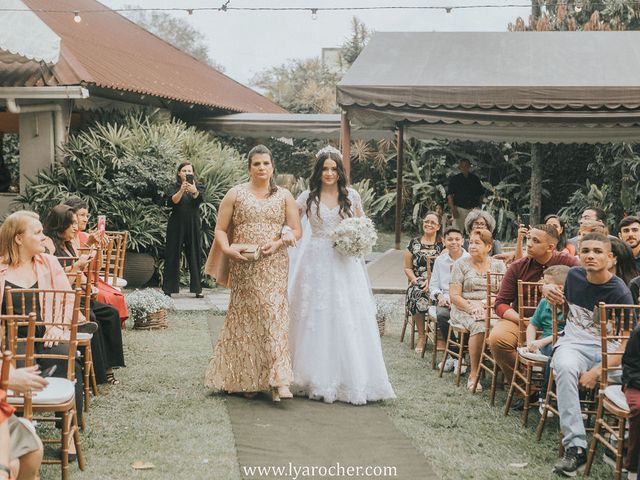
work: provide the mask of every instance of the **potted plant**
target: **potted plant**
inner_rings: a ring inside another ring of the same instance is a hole
[[[158,290],[149,288],[142,290],[137,290],[125,296],[125,300],[128,308],[130,317],[134,322],[133,328],[146,330],[168,328],[167,315],[168,310],[174,309],[174,304],[172,299]]]
[[[397,303],[383,298],[377,297],[376,300],[376,317],[380,336],[383,336],[385,331],[385,324],[387,319],[391,320],[398,307]]]

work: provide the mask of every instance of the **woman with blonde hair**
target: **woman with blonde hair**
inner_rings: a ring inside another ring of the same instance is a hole
[[[36,213],[28,211],[17,211],[7,217],[0,228],[0,297],[1,313],[6,314],[5,290],[7,286],[18,289],[35,289],[72,290],[66,274],[56,257],[45,253],[43,228]],[[36,335],[48,342],[36,342],[37,353],[68,354],[68,345],[60,344],[58,340],[67,339],[69,334],[67,326],[73,316],[73,303],[70,297],[67,302],[58,306],[55,312],[50,308],[44,309],[44,296],[40,296],[35,312],[22,311],[20,296],[15,295],[13,299],[14,313],[18,315],[34,313],[40,321],[44,320],[48,326],[36,328]],[[53,377],[67,378],[67,360],[42,359],[39,362],[42,370],[57,365]],[[83,404],[83,375],[77,375],[75,385],[76,413],[80,424]],[[75,372],[82,372],[80,361],[76,360]],[[75,446],[73,442],[69,443],[70,455],[75,453]]]

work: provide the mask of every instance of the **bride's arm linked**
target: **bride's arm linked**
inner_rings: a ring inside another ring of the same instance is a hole
[[[232,219],[234,206],[237,194],[235,188],[231,188],[227,193],[220,204],[218,214],[215,230],[215,234],[214,241],[218,243],[223,253],[229,258],[239,262],[247,262],[248,260],[241,253],[242,250],[237,250],[230,248],[228,237],[228,230]]]
[[[349,188],[350,194],[351,192],[353,210],[356,217],[361,217],[365,216],[363,209],[362,202],[361,198],[359,194],[355,189]]]
[[[273,240],[264,245],[261,252],[265,255],[270,255],[274,253],[283,246],[293,246],[297,240],[301,237],[300,219],[296,202],[290,192],[286,191],[285,194],[285,226],[289,228],[284,231],[279,239]]]
[[[289,207],[287,204],[287,218],[283,227],[281,237],[286,247],[291,247],[296,246],[297,241],[302,237],[301,219],[306,215],[305,205],[308,192],[307,190],[299,196],[297,200],[294,200],[295,212],[295,216],[292,211],[290,215],[297,217],[298,226],[300,231],[299,235],[296,237],[293,229],[288,220],[289,216]],[[293,201],[293,196],[289,195],[291,198]]]

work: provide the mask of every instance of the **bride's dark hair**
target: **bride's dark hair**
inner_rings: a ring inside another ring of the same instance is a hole
[[[322,153],[318,156],[313,168],[312,174],[309,180],[309,188],[310,192],[306,204],[306,211],[309,216],[311,204],[315,202],[318,218],[320,215],[320,192],[322,184],[322,175],[324,164],[327,159],[331,159],[336,163],[336,167],[338,178],[337,182],[338,188],[338,202],[340,209],[340,215],[343,219],[345,216],[350,217],[353,215],[351,211],[351,202],[348,197],[347,179],[340,153],[328,151]]]

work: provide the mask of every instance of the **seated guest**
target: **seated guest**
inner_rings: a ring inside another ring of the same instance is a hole
[[[609,266],[609,271],[623,280],[626,285],[630,286],[631,283],[640,273],[636,267],[635,259],[631,248],[628,244],[617,238],[610,239],[611,243],[612,258],[611,263]]]
[[[493,234],[496,224],[495,220],[491,214],[484,210],[474,209],[470,211],[465,220],[465,229],[469,237],[472,231],[476,229],[484,229],[489,230],[489,232]],[[493,240],[492,248],[489,254],[492,256],[497,255],[502,255],[502,248],[501,243],[497,240]],[[463,244],[464,249],[468,250],[468,239]]]
[[[106,237],[101,235],[96,231],[86,232],[89,217],[88,204],[83,200],[77,197],[71,197],[64,202],[64,205],[70,206],[76,214],[78,222],[78,228],[77,237],[72,242],[73,247],[76,252],[83,248],[94,246],[104,247]],[[98,292],[97,299],[99,302],[111,305],[117,309],[119,314],[122,326],[129,315],[123,294],[117,289],[100,279],[97,283]]]
[[[415,351],[421,353],[425,346],[425,316],[430,305],[428,280],[427,275],[433,266],[435,256],[441,253],[444,247],[438,236],[440,225],[440,219],[435,212],[427,212],[423,219],[422,226],[423,232],[422,236],[411,240],[404,255],[404,271],[410,283],[406,295],[406,307],[418,329],[418,344]]]
[[[43,245],[45,238],[41,224],[36,213],[27,211],[17,211],[7,217],[0,228],[0,302],[2,314],[6,314],[5,287],[67,290],[71,289],[67,276],[56,257],[45,253]],[[71,321],[73,314],[73,304],[71,300],[67,301],[60,312],[54,312],[60,316],[55,325],[53,308],[48,308],[43,311],[44,296],[41,296],[34,312],[22,311],[20,295],[13,294],[14,315],[35,313],[39,321],[45,321],[49,325],[37,329],[36,336],[48,340],[48,342],[36,342],[36,353],[68,354],[68,346],[64,343],[57,343],[57,340],[68,338],[69,331],[66,325]],[[56,364],[57,368],[53,376],[67,378],[67,361],[55,359],[40,359],[38,363],[43,370]],[[80,424],[83,408],[83,375],[76,375],[75,391],[76,413]],[[75,446],[72,441],[69,446],[69,454],[75,454]],[[82,367],[78,359],[74,371],[81,372]],[[29,304],[31,299],[27,298]]]
[[[14,416],[15,409],[5,401],[7,393],[0,389],[0,479],[8,478],[27,479],[37,479],[43,455],[43,445],[32,424],[28,420]],[[47,380],[39,375],[39,367],[35,366],[16,369],[11,368],[8,386],[14,393],[21,394],[29,392],[38,392],[44,389],[48,384]]]
[[[567,239],[565,224],[563,220],[559,216],[555,214],[549,214],[544,219],[545,224],[554,226],[558,230],[559,236],[558,244],[556,247],[557,251],[567,253],[571,255],[576,255],[576,246],[570,243]]]
[[[122,334],[118,312],[114,307],[92,299],[90,308],[92,318],[100,327],[94,334],[92,340],[92,348],[94,368],[97,382],[116,385],[120,382],[114,378],[113,367],[124,367],[124,360],[122,338]],[[59,205],[52,208],[45,220],[44,232],[49,238],[54,246],[54,252],[57,257],[76,257],[76,252],[71,243],[77,236],[78,228],[77,217],[72,208],[65,205]],[[83,271],[92,259],[89,255],[82,255],[72,268],[77,268],[77,271]]]
[[[554,265],[576,266],[580,263],[576,257],[557,251],[558,233],[557,229],[550,225],[540,224],[530,227],[527,236],[527,255],[513,262],[508,268],[495,301],[495,312],[501,318],[493,328],[489,340],[489,344],[494,357],[504,375],[504,379],[512,379],[519,333],[518,324],[519,320],[518,307],[518,280],[529,282],[538,282],[542,278],[544,270]],[[562,289],[550,284],[544,293],[553,304],[561,304],[563,300]],[[521,409],[523,405],[522,399],[516,399],[512,404],[514,409]]]
[[[578,245],[582,236],[589,233],[597,233],[606,235],[610,238],[615,238],[608,235],[608,228],[601,223],[596,221],[586,220],[581,223],[578,232],[578,236],[574,237]]]
[[[578,220],[579,227],[581,227],[587,222],[594,223],[602,228],[606,231],[606,213],[602,208],[598,207],[590,207],[585,209],[582,214]],[[578,249],[578,244],[580,237],[580,232],[578,235],[568,240],[571,243]],[[592,232],[586,231],[583,233],[597,233],[594,231]],[[604,233],[608,235],[608,232]]]
[[[528,351],[535,353],[541,353],[549,357],[551,356],[552,348],[552,315],[551,306],[545,298],[542,298],[539,303],[534,313],[531,317],[526,332],[526,342]],[[570,267],[563,265],[556,265],[548,268],[544,271],[543,278],[543,283],[556,285],[563,288]],[[538,339],[537,334],[538,330],[542,330],[542,337]],[[559,312],[556,320],[561,321],[563,316]],[[563,325],[558,324],[558,332],[562,331]]]
[[[450,324],[466,328],[469,332],[469,351],[471,372],[468,379],[467,388],[472,390],[477,377],[485,330],[485,317],[487,282],[487,273],[504,273],[506,269],[504,262],[489,256],[493,243],[491,233],[485,229],[476,229],[471,231],[469,242],[469,256],[457,260],[453,265],[449,289],[451,305]],[[479,384],[476,391],[482,391]]]
[[[543,219],[545,224],[554,226],[557,230],[559,234],[558,243],[556,247],[557,251],[566,253],[576,256],[576,247],[566,239],[566,235],[565,224],[558,215],[550,214]],[[522,258],[523,254],[523,242],[529,230],[522,224],[518,230],[518,234],[516,242],[516,250],[514,259]]]
[[[636,216],[627,216],[620,221],[618,225],[619,234],[619,238],[631,247],[637,269],[640,271],[640,218]]]
[[[558,409],[565,453],[564,458],[555,464],[554,471],[559,474],[573,477],[580,467],[586,463],[587,445],[586,433],[581,411],[579,388],[592,389],[597,386],[600,373],[601,353],[601,339],[597,308],[600,302],[611,304],[633,304],[630,291],[621,279],[609,272],[608,267],[612,257],[610,240],[603,234],[591,233],[583,236],[580,242],[579,253],[581,263],[585,266],[570,269],[565,285],[564,294],[568,308],[564,335],[559,338],[555,345],[551,365],[554,370]],[[625,342],[611,342],[607,350],[624,352]],[[620,364],[621,356],[615,356],[609,359],[609,365],[613,367]]]
[[[636,480],[637,476],[640,457],[640,326],[634,329],[631,334],[622,359],[622,379],[623,389],[630,412],[628,419],[628,439],[625,440],[627,453],[624,462],[624,468],[628,470],[628,480]]]
[[[451,304],[449,294],[449,286],[451,274],[451,269],[455,261],[461,258],[470,256],[462,247],[463,237],[461,232],[456,227],[449,227],[444,234],[444,243],[446,250],[435,259],[432,275],[429,284],[429,291],[432,299],[436,304],[436,314],[438,327],[441,333],[438,342],[439,348],[443,348],[448,335]],[[449,358],[445,367],[444,371],[452,371],[455,366],[455,359]]]

